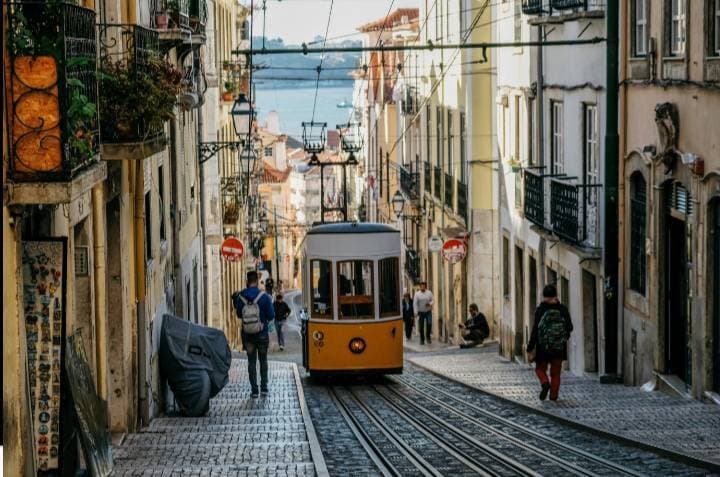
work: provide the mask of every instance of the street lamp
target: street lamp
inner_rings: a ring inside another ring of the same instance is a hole
[[[230,113],[233,120],[234,129],[237,136],[249,135],[250,131],[250,126],[253,115],[252,106],[245,95],[242,91],[236,99],[233,105]]]
[[[241,169],[244,175],[249,176],[252,172],[254,168],[257,157],[256,153],[253,146],[252,141],[248,140],[245,144],[240,155],[240,163]]]
[[[401,215],[405,205],[406,200],[402,194],[398,189],[393,196],[391,200],[393,211],[397,219],[399,219]]]

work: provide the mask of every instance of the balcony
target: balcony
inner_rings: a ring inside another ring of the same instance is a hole
[[[193,33],[202,36],[198,40],[204,41],[206,23],[208,14],[207,11],[207,5],[206,0],[189,0],[189,15],[190,27]]]
[[[17,2],[6,4],[8,26],[6,39],[9,56],[6,69],[7,118],[5,122],[9,146],[7,165],[8,180],[15,183],[14,192],[19,195],[10,200],[16,203],[36,203],[46,195],[22,194],[20,183],[55,183],[56,195],[47,190],[47,195],[55,198],[41,203],[61,203],[77,192],[77,187],[91,186],[104,177],[105,167],[96,168],[99,150],[98,88],[95,71],[97,66],[97,40],[95,34],[95,14],[93,10],[66,3]]]
[[[553,9],[558,10],[568,10],[580,8],[587,8],[588,0],[550,0],[551,5]]]
[[[414,116],[417,112],[418,98],[414,88],[406,88],[404,96],[402,102],[402,111],[403,115],[408,116]]]
[[[542,173],[536,173],[529,170],[524,170],[524,211],[526,219],[542,228],[545,224],[544,197],[544,178]]]
[[[522,0],[522,12],[526,15],[537,15],[542,13],[545,11],[543,3],[547,0]]]
[[[230,104],[234,101],[236,96],[241,92],[248,94],[248,82],[247,73],[244,62],[236,61],[224,61],[218,70],[219,74],[219,84],[222,92],[220,96],[220,102]]]
[[[158,32],[138,25],[112,24],[101,24],[99,28],[101,52],[100,108],[102,153],[105,160],[143,159],[163,150],[166,146],[165,123],[173,117],[178,95],[185,80],[183,73],[161,58]]]
[[[414,201],[418,200],[420,196],[419,185],[419,174],[411,172],[403,166],[399,166],[400,180],[400,187],[402,191],[410,200]]]
[[[442,174],[441,170],[439,166],[434,166],[433,182],[434,188],[434,195],[439,201],[441,198]]]
[[[468,219],[468,191],[467,184],[457,180],[457,215],[464,219],[466,222]]]
[[[420,279],[420,259],[418,253],[414,249],[407,247],[405,253],[405,270],[408,276],[413,282],[413,283],[417,283]]]
[[[559,179],[550,179],[550,186],[551,195],[550,200],[550,222],[552,231],[560,238],[572,244],[591,247],[595,247],[599,244],[598,229],[598,196],[597,189],[601,186],[597,184],[587,185],[578,185],[569,183],[565,180]]]
[[[424,173],[424,191],[427,195],[432,193],[431,187],[432,189],[432,169],[430,163],[426,161],[423,163]]]
[[[153,26],[158,32],[160,42],[164,44],[181,43],[187,42],[190,36],[189,0],[163,0],[154,14],[154,21]]]
[[[445,172],[444,177],[444,205],[452,210],[454,207],[454,202],[453,197],[454,189],[453,191],[454,181],[453,176]]]

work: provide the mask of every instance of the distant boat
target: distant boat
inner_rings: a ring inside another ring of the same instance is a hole
[[[352,103],[348,103],[346,99],[342,99],[344,100],[337,104],[337,108],[351,108],[353,107]]]

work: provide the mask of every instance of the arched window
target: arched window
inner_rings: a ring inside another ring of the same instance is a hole
[[[640,172],[634,172],[630,179],[630,288],[645,296],[646,282],[646,254],[645,250],[646,234],[646,182],[643,176]]]

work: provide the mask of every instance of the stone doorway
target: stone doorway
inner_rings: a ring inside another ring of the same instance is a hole
[[[524,302],[524,271],[523,248],[515,246],[515,272],[514,276],[515,280],[515,306],[514,355],[519,357],[521,361],[524,361],[524,346],[525,338],[524,334],[525,324],[524,315],[525,317]]]

